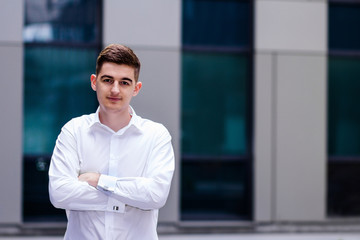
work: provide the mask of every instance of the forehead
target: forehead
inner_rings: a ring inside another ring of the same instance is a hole
[[[111,76],[115,78],[121,78],[125,77],[133,79],[135,79],[135,69],[132,67],[128,65],[122,64],[118,64],[110,62],[104,62],[102,66],[100,71],[98,75],[101,77],[103,75],[107,75]]]

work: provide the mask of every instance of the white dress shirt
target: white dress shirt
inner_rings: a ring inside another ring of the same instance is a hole
[[[68,122],[62,129],[55,146],[51,161],[49,172],[49,193],[52,204],[58,208],[66,209],[68,220],[67,229],[64,239],[85,240],[94,240],[98,239],[109,240],[113,239],[120,240],[151,240],[158,239],[157,232],[158,209],[164,205],[168,195],[175,166],[174,155],[169,132],[163,125],[141,118],[131,109],[132,117],[129,124],[117,132],[102,124],[99,119],[99,110],[95,113],[75,118]],[[88,172],[97,172],[101,174],[97,188],[92,187],[86,182],[82,182],[77,179],[79,175]]]

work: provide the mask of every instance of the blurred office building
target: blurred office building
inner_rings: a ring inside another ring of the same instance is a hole
[[[133,107],[140,116],[163,123],[171,133],[176,156],[176,170],[167,204],[160,212],[159,223],[174,229],[182,227],[255,227],[259,225],[289,223],[295,224],[314,223],[323,224],[360,218],[360,108],[357,104],[360,99],[360,1],[330,0],[133,0],[122,1],[110,0],[2,0],[0,11],[0,57],[1,83],[0,106],[1,112],[0,129],[0,224],[19,226],[29,223],[53,222],[58,223],[66,221],[65,212],[50,205],[47,188],[49,163],[56,139],[62,126],[73,117],[94,112],[97,108],[96,96],[90,86],[90,76],[95,70],[96,57],[102,48],[111,43],[122,43],[134,49],[142,63],[140,79],[143,83],[143,90],[133,101]]]

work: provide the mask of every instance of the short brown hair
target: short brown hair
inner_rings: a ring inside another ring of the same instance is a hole
[[[122,64],[127,65],[134,68],[134,72],[135,80],[137,83],[139,77],[140,69],[141,64],[138,58],[133,51],[133,50],[126,46],[118,44],[110,44],[105,48],[101,51],[97,59],[96,66],[96,75],[98,75],[101,70],[102,66],[105,62],[109,62],[118,64]]]

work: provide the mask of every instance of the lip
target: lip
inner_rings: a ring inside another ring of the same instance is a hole
[[[122,99],[118,97],[107,97],[107,99],[109,99],[111,101],[119,101]]]

